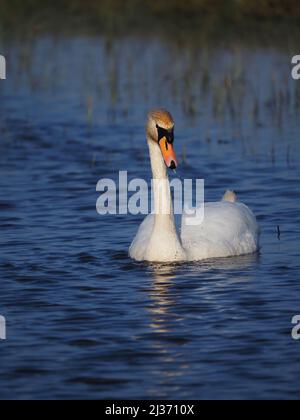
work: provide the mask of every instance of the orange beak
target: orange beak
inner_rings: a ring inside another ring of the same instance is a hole
[[[177,158],[174,149],[173,144],[172,144],[168,142],[166,137],[162,137],[159,143],[160,148],[165,162],[167,167],[174,170],[177,168],[178,164]]]

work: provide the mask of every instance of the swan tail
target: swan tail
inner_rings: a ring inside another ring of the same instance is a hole
[[[225,201],[233,203],[237,202],[238,200],[237,194],[233,191],[228,190],[224,195],[222,201]]]

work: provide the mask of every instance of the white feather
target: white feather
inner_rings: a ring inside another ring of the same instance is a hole
[[[212,258],[236,256],[254,253],[258,250],[259,230],[257,222],[255,217],[249,208],[243,204],[238,202],[235,203],[223,201],[214,203],[206,203],[204,207],[204,221],[198,226],[191,226],[186,223],[191,216],[184,215],[182,221],[181,239],[183,247],[186,251],[188,260],[200,260]]]

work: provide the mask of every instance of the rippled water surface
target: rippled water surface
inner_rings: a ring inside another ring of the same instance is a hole
[[[0,343],[0,398],[210,398],[295,398],[300,396],[300,343],[291,339],[292,317],[300,312],[300,248],[299,129],[300,85],[290,79],[290,54],[277,49],[240,46],[199,49],[196,45],[175,44],[165,39],[124,38],[111,41],[103,37],[58,38],[49,36],[2,46],[9,62],[8,80],[0,82],[1,111],[0,116],[0,275],[1,281],[0,314],[6,317],[8,338]],[[127,216],[100,217],[95,210],[97,181],[102,177],[118,179],[118,170],[129,170],[129,178],[150,176],[144,129],[145,115],[152,106],[165,106],[172,111],[176,120],[176,146],[181,163],[180,176],[190,178],[206,178],[206,200],[218,200],[227,188],[234,189],[257,215],[262,230],[261,251],[259,255],[189,264],[164,266],[135,263],[128,258],[127,250],[143,217]]]

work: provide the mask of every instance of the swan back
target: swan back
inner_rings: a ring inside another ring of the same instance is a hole
[[[192,226],[188,225],[188,218],[192,217],[185,214],[182,219],[182,223],[181,240],[189,260],[200,260],[212,258],[235,256],[254,253],[258,250],[259,242],[259,228],[255,217],[251,210],[245,205],[238,202],[223,201],[214,203],[206,203],[204,206],[204,219],[203,223],[197,226]]]

